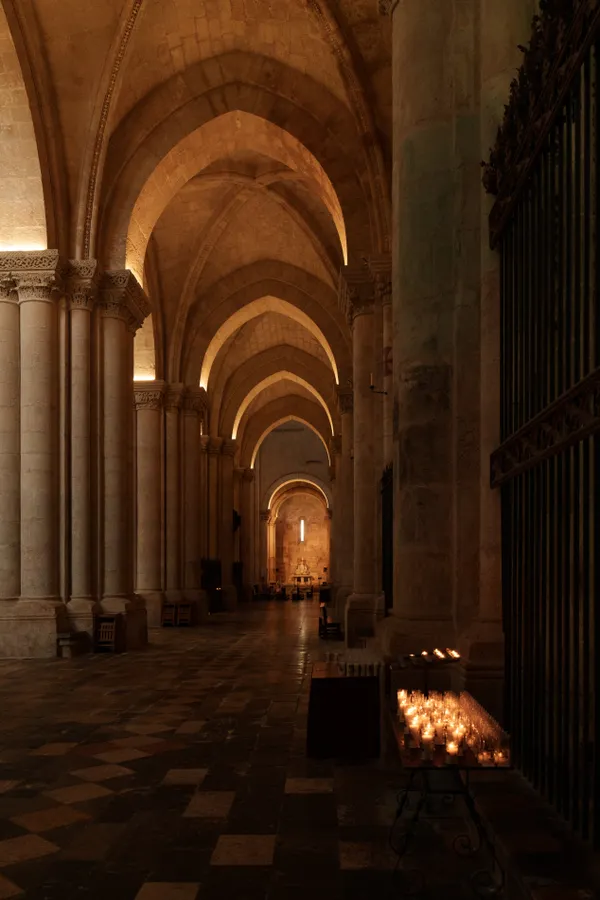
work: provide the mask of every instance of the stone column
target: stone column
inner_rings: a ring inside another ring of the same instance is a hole
[[[10,609],[8,604],[2,609],[3,601],[15,601],[20,593],[20,392],[19,353],[20,333],[18,295],[13,281],[8,280],[0,285],[0,508],[2,512],[0,519],[0,617]],[[6,655],[3,640],[0,636],[0,655]],[[0,623],[0,635],[4,626]]]
[[[221,519],[219,503],[219,459],[223,443],[223,439],[219,437],[211,437],[208,446],[208,514],[207,518],[209,559],[216,560],[220,558],[220,528]]]
[[[182,405],[184,388],[183,384],[170,384],[167,390],[165,420],[165,458],[166,470],[165,485],[166,489],[165,500],[165,544],[166,556],[165,595],[168,603],[178,603],[182,598],[183,579],[182,564],[183,560],[182,545],[182,459],[180,409]]]
[[[149,303],[130,271],[107,272],[102,280],[100,296],[101,358],[102,381],[101,388],[102,432],[100,455],[102,470],[102,489],[101,531],[103,537],[102,608],[105,613],[125,615],[127,649],[135,649],[147,644],[147,616],[143,601],[134,595],[134,555],[132,551],[132,487],[133,476],[131,455],[134,401],[133,390],[133,336],[151,310]]]
[[[206,435],[202,435],[200,441],[200,471],[199,478],[200,488],[199,529],[200,551],[200,559],[209,559],[208,536],[208,449],[210,438]]]
[[[341,442],[341,436],[337,435],[331,438],[329,444],[331,463],[329,470],[329,476],[332,496],[331,521],[329,547],[329,555],[328,572],[326,578],[332,589],[332,600],[335,599],[335,592],[339,584],[337,573],[339,565],[339,530],[341,526],[340,516],[336,513],[339,500],[339,488],[338,474],[340,470]]]
[[[268,516],[267,523],[267,582],[270,583],[276,582],[277,553],[276,540],[276,533],[277,515],[271,512]]]
[[[145,603],[149,626],[158,628],[161,624],[163,597],[162,534],[163,517],[162,502],[163,485],[162,460],[163,412],[166,386],[163,381],[136,383],[135,396],[137,435],[136,449],[137,503],[137,533],[135,590]]]
[[[354,458],[354,568],[353,591],[346,606],[346,640],[350,647],[365,639],[374,635],[375,625],[379,612],[379,604],[375,581],[376,512],[375,478],[374,463],[375,455],[373,409],[373,393],[370,388],[374,349],[374,283],[365,265],[345,268],[340,296],[342,305],[352,323],[353,334],[354,432],[353,438]]]
[[[391,269],[391,257],[387,256],[369,257],[368,265],[375,282],[375,288],[382,315],[382,339],[380,381],[376,385],[377,389],[384,391],[382,395],[382,449],[381,460],[382,468],[392,462],[393,454],[393,370],[392,366],[393,354],[393,323]]]
[[[260,526],[259,556],[258,565],[259,580],[261,585],[269,582],[268,571],[269,535],[268,534],[270,514],[268,510],[263,510],[259,512]]]
[[[220,519],[221,526],[220,541],[220,550],[222,573],[223,602],[227,610],[235,609],[237,602],[237,591],[233,583],[232,569],[233,565],[233,492],[234,458],[237,446],[235,440],[229,439],[223,441],[221,457],[220,500],[221,498],[220,510],[221,514]]]
[[[338,404],[341,420],[341,450],[337,472],[337,509],[334,507],[334,522],[337,515],[339,519],[338,561],[335,565],[336,571],[336,578],[339,582],[335,598],[336,614],[342,622],[345,618],[345,612],[348,598],[352,592],[354,573],[353,563],[354,549],[354,499],[353,452],[353,392],[351,387],[338,388]]]
[[[92,424],[91,415],[92,393],[91,348],[92,335],[91,318],[98,291],[98,268],[95,260],[71,261],[69,277],[70,324],[70,499],[70,600],[67,609],[71,630],[88,635],[87,641],[90,646],[93,640],[94,615],[101,610],[94,595],[92,578],[93,572],[92,547],[93,532],[92,493]]]
[[[243,578],[248,600],[252,598],[252,587],[254,580],[254,469],[245,467],[241,472],[241,555]]]
[[[64,270],[56,251],[44,251],[39,254],[22,254],[16,280],[20,310],[20,492],[21,595],[18,612],[18,651],[9,655],[53,657],[57,655],[57,633],[68,629],[66,609],[59,595],[59,456],[58,433],[59,401],[58,358],[58,301],[60,297]]]
[[[205,619],[208,613],[208,597],[201,589],[200,551],[200,425],[206,402],[206,391],[201,388],[186,388],[183,405],[183,419],[184,441],[183,466],[184,544],[184,594],[187,601],[193,604],[195,611],[194,620]]]

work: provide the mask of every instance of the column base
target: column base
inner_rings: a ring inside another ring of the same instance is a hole
[[[504,702],[504,636],[500,622],[495,622],[474,623],[468,631],[459,637],[457,649],[461,654],[459,670],[459,682],[456,689],[468,691],[498,722],[502,723]]]
[[[109,615],[123,615],[125,620],[124,640],[125,644],[124,649],[128,651],[142,649],[148,645],[148,629],[146,608],[141,598],[136,595],[122,595],[120,596],[104,596],[101,601],[101,613]]]
[[[168,604],[172,604],[176,605],[183,600],[183,592],[180,590],[169,589],[164,592],[164,602]]]
[[[346,646],[350,648],[365,646],[366,642],[375,637],[377,623],[384,613],[383,595],[367,593],[351,593],[347,599],[345,614],[345,632]]]
[[[208,617],[208,597],[205,591],[198,589],[186,589],[183,593],[183,597],[184,601],[191,604],[192,608],[192,620],[193,624],[198,624],[205,621]]]
[[[55,658],[59,656],[58,643],[59,634],[66,633],[69,629],[65,605],[57,598],[23,598],[16,601],[1,601],[0,606],[0,657],[9,658]]]
[[[438,647],[442,649],[447,647],[454,648],[457,644],[454,625],[451,619],[437,620],[429,620],[397,616],[393,614],[383,619],[378,626],[377,635],[383,654],[387,658],[395,659],[400,655],[420,652],[424,649],[432,650]]]
[[[222,587],[222,599],[224,611],[236,611],[238,600],[237,589],[234,585],[227,585]]]
[[[139,591],[136,596],[144,603],[146,610],[148,628],[157,628],[162,626],[162,609],[165,597],[163,591]]]
[[[341,622],[345,621],[346,610],[348,599],[353,592],[352,586],[342,585],[337,588],[334,594],[334,598],[333,611],[337,620]]]
[[[84,596],[82,597],[72,597],[67,605],[66,609],[69,623],[69,631],[78,636],[78,652],[91,652],[93,649],[95,621],[95,617],[101,610],[100,605],[90,596]]]

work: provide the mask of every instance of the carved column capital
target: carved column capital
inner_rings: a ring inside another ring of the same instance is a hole
[[[340,274],[338,301],[339,307],[344,314],[350,326],[358,316],[368,314],[373,312],[376,293],[374,279],[365,261],[361,263],[343,267]]]
[[[0,253],[0,282],[4,287],[5,299],[10,299],[11,291],[16,291],[15,299],[20,303],[31,301],[52,302],[58,299],[64,288],[66,267],[57,250],[45,250],[43,251],[9,251]]]
[[[222,454],[230,457],[234,457],[237,450],[237,441],[233,439],[224,439],[222,446]]]
[[[390,255],[381,255],[368,257],[367,263],[368,267],[374,281],[376,297],[379,303],[383,306],[391,304],[392,300],[392,264]]]
[[[329,445],[330,452],[332,457],[341,454],[342,450],[342,439],[341,435],[335,435],[330,438]]]
[[[340,386],[337,390],[337,397],[339,409],[341,415],[347,414],[353,412],[353,390],[349,388],[341,388]]]
[[[167,410],[180,409],[182,405],[184,392],[185,388],[183,384],[170,384],[166,386],[165,406]]]
[[[67,291],[71,309],[80,309],[91,312],[97,298],[100,276],[98,261],[91,259],[83,260],[70,260],[67,275]]]
[[[250,483],[254,482],[255,478],[255,469],[247,467],[242,469],[242,480],[246,483]]]
[[[136,387],[134,383],[134,402],[137,410],[159,410],[163,408],[165,399],[166,386],[164,382],[154,382],[139,383]]]
[[[204,388],[196,387],[186,387],[182,400],[184,413],[194,415],[203,414],[206,408],[206,392]]]
[[[210,442],[210,436],[206,435],[202,435],[200,439],[200,448],[202,453],[207,453],[209,448]]]
[[[261,523],[262,522],[269,523],[270,515],[270,511],[266,510],[267,511],[263,510],[264,511],[260,511],[259,515]]]
[[[135,334],[151,311],[151,306],[143,290],[132,273],[128,270],[105,272],[100,283],[99,309],[103,317],[120,319],[126,323],[128,330]]]
[[[210,456],[220,455],[223,445],[224,439],[221,437],[216,437],[210,436],[207,451]]]
[[[388,16],[392,14],[395,8],[398,4],[400,0],[379,0],[379,11],[380,15],[384,16]]]

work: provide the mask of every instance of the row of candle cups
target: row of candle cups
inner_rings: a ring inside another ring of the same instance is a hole
[[[447,764],[457,763],[469,748],[481,766],[506,766],[509,762],[509,755],[504,736],[499,726],[469,694],[464,694],[430,692],[427,696],[420,692],[408,692],[402,689],[398,694],[398,713],[400,721],[404,728],[404,739],[406,747],[419,751],[424,762],[433,760],[435,750],[444,751]]]

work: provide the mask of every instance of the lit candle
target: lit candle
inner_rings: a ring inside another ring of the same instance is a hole
[[[423,732],[422,738],[423,754],[423,758],[426,762],[432,760],[433,756],[433,750],[434,734],[432,730],[427,730]]]
[[[492,760],[490,752],[484,750],[479,753],[477,757],[479,764],[483,766],[488,766],[492,765]]]
[[[496,766],[505,766],[508,762],[508,758],[506,753],[502,750],[496,750],[494,753],[493,760]]]
[[[458,746],[456,742],[451,741],[446,744],[446,763],[452,763],[456,762],[458,754]]]

